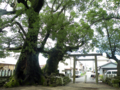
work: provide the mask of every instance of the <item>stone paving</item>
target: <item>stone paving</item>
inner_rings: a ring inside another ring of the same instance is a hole
[[[109,86],[105,84],[99,83],[100,84],[90,83],[76,83],[74,84],[71,82],[65,86],[50,87],[42,86],[24,86],[20,87],[8,88],[0,88],[0,90],[120,90],[120,88],[116,88]]]

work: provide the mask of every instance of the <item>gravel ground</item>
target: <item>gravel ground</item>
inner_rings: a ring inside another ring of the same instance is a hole
[[[7,88],[1,87],[0,90],[120,90],[120,88],[116,88],[109,86],[105,84],[99,83],[101,84],[89,83],[76,83],[74,84],[71,82],[65,86],[50,87],[42,86],[24,86],[11,88]]]

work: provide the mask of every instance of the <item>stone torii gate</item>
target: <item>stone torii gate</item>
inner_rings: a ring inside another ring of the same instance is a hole
[[[95,66],[96,78],[96,82],[98,85],[98,76],[97,63],[97,56],[102,56],[102,54],[69,54],[70,57],[74,57],[73,70],[73,83],[75,83],[75,67],[76,69],[75,65],[76,61],[90,61],[93,60],[91,61],[95,60]],[[94,59],[76,59],[76,56],[94,56],[96,58]]]

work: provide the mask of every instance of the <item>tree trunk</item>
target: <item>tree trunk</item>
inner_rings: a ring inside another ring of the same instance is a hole
[[[46,65],[44,69],[44,73],[48,75],[50,75],[52,73],[58,73],[57,70],[60,59],[61,61],[64,55],[64,54],[65,53],[60,50],[56,48],[52,48],[54,49],[51,49],[51,51],[49,55],[49,57],[47,61]]]
[[[45,74],[47,74],[50,75],[51,73],[56,73],[57,72],[58,65],[61,60],[63,60],[64,55],[67,51],[71,51],[77,49],[80,47],[76,46],[76,47],[66,47],[64,48],[62,47],[62,44],[61,45],[57,44],[57,46],[55,48],[51,49],[50,54],[49,54],[49,57],[47,61],[45,68],[43,70]],[[61,42],[62,43],[62,42]]]
[[[43,76],[41,69],[39,65],[38,58],[38,53],[36,52],[37,53],[28,52],[24,51],[26,52],[22,52],[18,61],[16,65],[15,71],[14,74],[15,79],[17,79],[18,80],[20,84],[29,84],[27,85],[36,84],[37,83],[42,84],[42,81],[41,80]]]
[[[117,70],[117,76],[120,76],[120,60],[118,60],[117,64],[117,68],[118,72]]]
[[[27,85],[42,84],[43,82],[44,77],[43,76],[42,71],[39,65],[38,57],[39,53],[37,50],[37,42],[39,30],[40,26],[39,28],[39,14],[33,11],[31,11],[32,13],[29,12],[28,19],[29,26],[28,27],[28,32],[26,36],[26,39],[23,46],[21,53],[16,65],[15,70],[13,77],[15,82],[14,83],[18,83],[20,85]],[[13,85],[13,81],[10,85],[14,86],[16,85]],[[30,10],[32,10],[31,8]]]
[[[18,79],[20,82],[21,78],[23,82],[27,84],[31,84],[40,83],[41,85],[42,81],[41,80],[43,75],[40,67],[39,64],[38,58],[39,52],[37,52],[37,40],[40,26],[39,28],[39,17],[38,13],[37,13],[33,11],[34,12],[30,14],[29,12],[28,18],[29,16],[28,21],[29,25],[28,32],[26,38],[26,40],[23,46],[20,57],[18,61],[16,66],[14,75],[16,79]],[[35,26],[33,25],[36,24]]]

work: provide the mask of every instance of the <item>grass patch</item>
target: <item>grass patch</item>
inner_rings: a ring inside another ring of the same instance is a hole
[[[85,72],[80,74],[82,75],[80,76],[83,76],[87,73]]]

